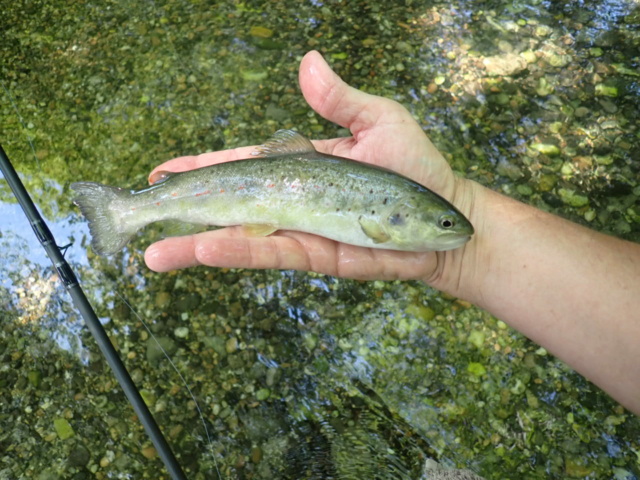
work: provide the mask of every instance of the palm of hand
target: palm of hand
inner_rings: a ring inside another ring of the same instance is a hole
[[[436,254],[432,252],[422,253],[403,252],[356,247],[306,233],[282,231],[267,237],[248,237],[239,226],[182,237],[167,238],[150,246],[145,253],[145,260],[150,269],[164,271],[198,265],[225,267],[292,269],[304,270],[357,279],[399,279],[426,278],[433,274],[437,266]],[[307,102],[322,116],[351,130],[353,137],[317,141],[313,143],[319,151],[371,163],[394,170],[431,188],[447,198],[452,198],[454,186],[453,175],[448,165],[407,111],[395,102],[363,93],[348,86],[333,73],[318,53],[312,52],[305,56],[300,66],[300,84]],[[156,168],[149,178],[153,180],[157,172],[162,170],[182,171],[206,165],[248,157],[253,147],[243,148],[175,159]]]

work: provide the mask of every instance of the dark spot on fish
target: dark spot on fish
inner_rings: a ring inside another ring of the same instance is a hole
[[[373,194],[373,189],[370,189],[369,193],[372,194]]]
[[[401,214],[400,213],[396,213],[396,214],[390,216],[388,220],[391,225],[401,225],[405,222],[404,221]]]
[[[383,205],[386,205],[388,201],[388,198],[385,197],[383,201]]]
[[[336,208],[336,212],[339,212],[340,210],[340,208]]]
[[[330,187],[333,186],[333,182],[330,182],[329,185]]]
[[[371,213],[373,215],[375,215],[375,210],[372,210]]]

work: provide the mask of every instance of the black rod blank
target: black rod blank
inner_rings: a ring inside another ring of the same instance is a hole
[[[47,225],[36,208],[4,150],[0,144],[0,169],[28,219],[36,236],[54,265],[59,277],[72,299],[74,304],[82,316],[119,383],[159,454],[172,478],[176,480],[187,480],[170,447],[146,405],[134,383],[79,284],[74,272],[64,257]]]

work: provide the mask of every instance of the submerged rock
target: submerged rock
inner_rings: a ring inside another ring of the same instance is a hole
[[[555,156],[560,154],[561,152],[558,146],[551,143],[536,142],[531,145],[531,148],[545,155],[551,156]]]
[[[484,480],[484,478],[477,475],[469,469],[450,469],[443,467],[435,461],[431,459],[428,459],[425,464],[423,474],[420,480]]]
[[[150,364],[155,365],[162,359],[167,355],[170,356],[177,350],[177,345],[175,341],[169,337],[160,336],[155,338],[149,338],[147,341],[147,349],[146,356]]]
[[[72,427],[68,421],[64,418],[55,418],[53,422],[55,430],[58,436],[61,440],[65,440],[74,436],[74,431]]]
[[[528,64],[525,58],[515,53],[507,53],[503,54],[484,58],[483,63],[489,76],[509,76],[517,74],[526,69]]]

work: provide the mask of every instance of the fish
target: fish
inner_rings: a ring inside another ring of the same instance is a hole
[[[121,251],[138,230],[156,221],[175,220],[197,225],[221,227],[242,225],[248,235],[265,236],[281,229],[310,233],[355,246],[413,252],[444,251],[460,247],[470,240],[475,230],[467,218],[449,202],[424,186],[391,170],[354,160],[318,152],[307,138],[292,130],[279,130],[249,158],[222,163],[182,172],[163,172],[159,174],[160,180],[145,188],[132,190],[86,181],[73,183],[70,187],[75,193],[74,202],[89,223],[92,249],[99,255],[108,256]]]

